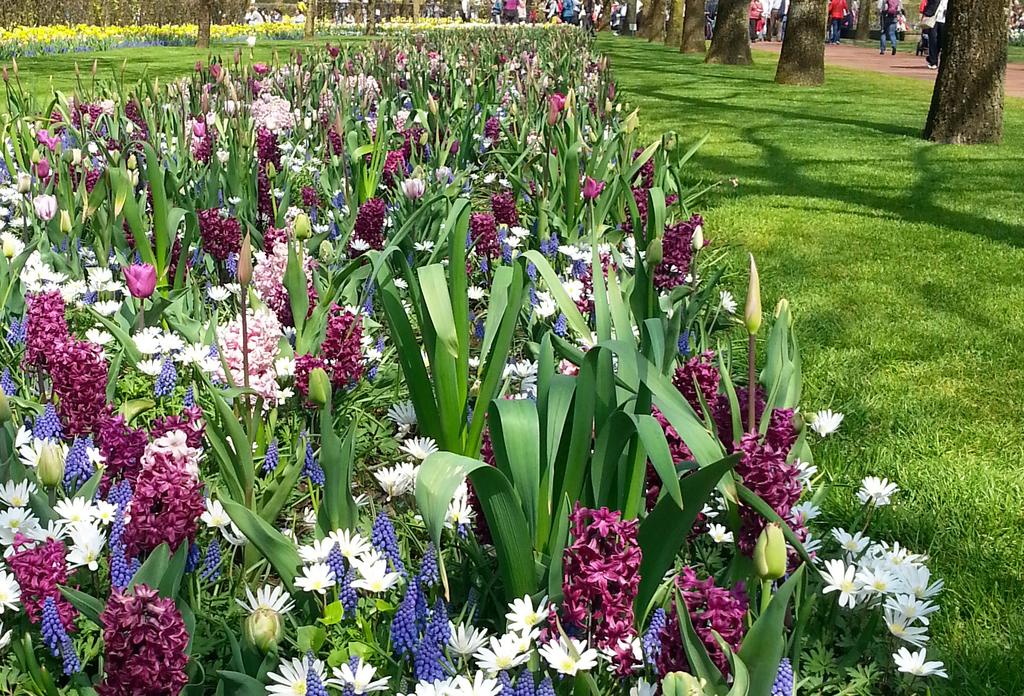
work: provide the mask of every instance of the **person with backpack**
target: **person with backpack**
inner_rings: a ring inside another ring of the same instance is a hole
[[[878,8],[880,17],[880,55],[884,55],[886,51],[886,46],[887,38],[891,46],[892,55],[896,55],[897,49],[897,32],[900,16],[903,12],[903,8],[901,0],[879,0]]]
[[[928,44],[927,67],[931,69],[937,69],[945,40],[945,17],[947,9],[947,0],[927,0],[920,23],[923,30],[928,32]]]
[[[564,23],[575,25],[578,20],[575,0],[563,0],[561,12],[561,18]]]

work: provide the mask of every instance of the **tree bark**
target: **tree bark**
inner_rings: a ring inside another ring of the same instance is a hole
[[[827,20],[827,5],[819,0],[791,0],[789,10],[785,36],[775,79],[776,83],[811,86],[823,84],[825,79],[824,64],[824,45],[823,41]]]
[[[872,7],[877,0],[860,0],[855,37],[856,40],[867,40],[870,38]]]
[[[685,8],[683,18],[682,36],[680,50],[684,53],[703,53],[707,50],[706,46],[704,4],[704,0],[684,0]]]
[[[664,42],[670,46],[681,46],[683,22],[684,0],[671,0],[670,15],[665,37]]]
[[[749,3],[745,0],[720,0],[714,34],[706,58],[707,63],[738,65],[747,65],[752,63],[750,43],[748,17]]]
[[[1004,96],[1008,35],[1008,6],[1004,0],[955,0],[948,5],[945,24],[946,38],[940,56],[938,73],[923,138],[938,142],[954,144],[998,143],[1002,141]]]
[[[308,0],[307,4],[304,29],[304,38],[308,40],[313,38],[315,34],[315,26],[317,7],[317,0]]]
[[[636,0],[628,0],[626,20],[626,26],[620,32],[630,37],[636,33],[637,19],[637,5]]]
[[[369,0],[366,6],[366,34],[371,36],[376,34],[376,0]]]
[[[198,34],[196,44],[196,48],[206,49],[210,48],[212,15],[211,0],[199,0],[198,7]]]
[[[646,0],[644,7],[643,27],[641,29],[641,35],[649,41],[660,41],[664,40],[665,32],[665,21],[664,17],[665,5],[665,0]]]

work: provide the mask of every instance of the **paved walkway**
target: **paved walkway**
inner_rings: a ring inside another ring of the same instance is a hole
[[[877,47],[854,46],[850,44],[827,45],[825,54],[826,64],[847,68],[864,70],[925,80],[934,81],[937,71],[927,69],[924,56],[918,57],[912,53],[898,52],[896,56],[879,54]],[[1016,97],[1024,97],[1024,64],[1012,63],[1007,65],[1006,86],[1006,94]],[[754,49],[778,53],[781,49],[781,42],[758,42],[751,45]]]

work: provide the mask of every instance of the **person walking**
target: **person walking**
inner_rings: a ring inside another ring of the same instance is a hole
[[[761,0],[751,0],[749,7],[749,37],[751,42],[756,42],[758,38],[758,28],[764,13],[764,9]]]
[[[790,0],[780,0],[779,5],[779,40],[784,42]]]
[[[780,8],[781,0],[763,0],[766,23],[765,32],[765,40],[769,42],[777,38],[780,32]]]
[[[880,55],[884,55],[886,51],[886,46],[887,38],[891,48],[892,55],[896,55],[897,49],[897,32],[900,14],[904,11],[901,0],[879,0],[878,7],[880,19]]]
[[[575,0],[563,0],[561,15],[561,18],[564,23],[573,25],[577,24],[578,18],[576,8]]]
[[[927,65],[929,69],[937,69],[945,39],[945,18],[947,7],[947,0],[928,0],[922,15],[921,25],[928,30],[928,48]]]
[[[840,44],[842,23],[849,12],[846,0],[830,0],[828,8],[828,12],[830,20],[830,29],[828,43],[833,44]]]
[[[518,0],[503,0],[502,19],[502,24],[516,24],[519,20],[519,4]]]

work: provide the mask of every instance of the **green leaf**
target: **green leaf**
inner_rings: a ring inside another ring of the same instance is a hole
[[[293,544],[289,540],[270,524],[239,503],[223,499],[222,504],[227,514],[249,542],[253,544],[268,561],[275,570],[290,593],[295,594],[294,581],[301,561]]]
[[[449,505],[456,489],[468,475],[479,499],[493,537],[499,568],[507,598],[519,597],[536,592],[537,582],[531,545],[525,531],[527,523],[522,511],[522,503],[506,477],[497,469],[477,460],[446,452],[437,452],[427,457],[419,468],[416,484],[416,500],[431,538],[438,549]],[[444,568],[443,555],[439,554],[443,581],[447,590],[447,579]]]
[[[127,586],[126,590],[138,585],[145,585],[154,589],[159,589],[160,584],[169,566],[170,556],[169,545],[165,542],[154,549],[132,577]]]
[[[682,508],[668,496],[663,496],[640,525],[637,538],[642,552],[640,580],[634,605],[637,616],[646,617],[648,606],[665,574],[671,567],[698,515],[715,486],[739,461],[739,455],[735,454],[685,476],[680,481],[683,504]]]
[[[96,625],[102,627],[100,616],[104,609],[104,604],[98,599],[88,594],[75,589],[63,586],[59,586],[60,591],[71,604]]]
[[[711,659],[704,644],[695,631],[688,611],[678,588],[673,587],[674,600],[679,622],[680,633],[688,662],[695,676],[708,682],[705,688],[715,694],[724,695],[728,689],[726,682],[721,672]],[[774,680],[774,675],[769,683],[769,689]]]
[[[300,243],[293,244],[288,243],[288,255],[283,283],[288,293],[290,306],[294,323],[298,336],[302,337],[302,330],[307,317],[309,306],[308,286],[303,265],[300,261],[298,254],[303,252]],[[298,253],[296,249],[298,245]]]
[[[236,671],[224,670],[218,670],[217,675],[221,678],[235,685],[235,687],[231,693],[240,696],[264,696],[266,693],[266,687],[258,680],[248,675]]]
[[[330,409],[326,408],[321,413],[321,438],[320,459],[325,475],[323,494],[318,516],[318,522],[324,535],[339,528],[354,529],[358,521],[358,513],[356,503],[352,494],[352,473],[355,456],[354,444],[357,427],[355,421],[351,422],[343,442],[334,429],[334,424]]]
[[[340,600],[336,600],[325,607],[323,617],[318,620],[321,623],[325,625],[333,625],[341,622],[344,613],[344,609]]]
[[[751,683],[749,690],[750,696],[769,696],[785,649],[786,639],[785,619],[789,601],[806,567],[802,564],[775,593],[767,607],[747,632],[740,647],[739,655],[750,671]]]
[[[755,493],[737,481],[735,486],[739,499],[751,507],[767,520],[780,525],[787,543],[794,549],[805,563],[813,565],[813,561],[798,537],[786,521],[781,518],[768,504]]]
[[[528,400],[512,400],[498,399],[491,403],[489,423],[495,458],[499,469],[510,478],[523,504],[523,510],[531,537],[535,535],[536,528],[540,481],[540,433],[536,404]]]
[[[297,631],[297,640],[298,648],[300,653],[312,652],[316,653],[326,640],[326,631],[322,626],[310,625],[299,627]]]

